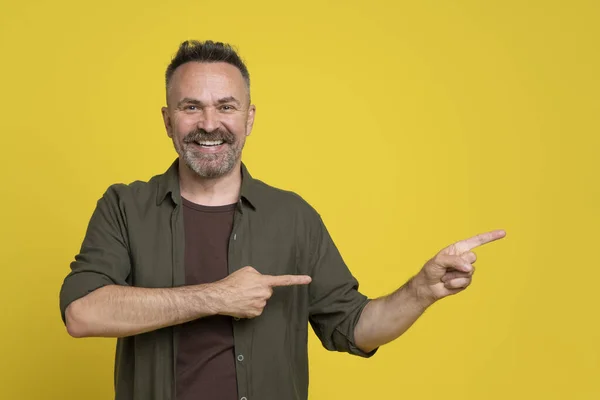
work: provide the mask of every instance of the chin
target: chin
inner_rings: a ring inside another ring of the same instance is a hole
[[[188,167],[198,176],[204,178],[209,178],[211,179],[218,178],[227,174],[231,171],[234,165],[232,165],[223,161],[217,162],[196,161],[191,163],[188,163]]]

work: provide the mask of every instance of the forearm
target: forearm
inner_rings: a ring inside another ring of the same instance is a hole
[[[367,353],[382,345],[392,341],[400,336],[413,325],[416,321],[433,302],[418,292],[414,277],[392,294],[372,300],[364,309],[355,328],[355,343],[362,350]]]
[[[117,286],[117,284],[100,288],[72,303],[66,310],[66,318],[67,328],[70,334],[75,337],[124,337],[143,333],[166,327],[183,323],[199,318],[215,314],[219,306],[217,293],[212,285],[200,285],[161,289]]]

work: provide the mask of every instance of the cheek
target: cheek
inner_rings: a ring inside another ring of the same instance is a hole
[[[190,131],[194,130],[195,124],[194,120],[181,118],[173,121],[173,127],[172,125],[174,135],[181,138],[187,135]]]
[[[223,118],[221,122],[223,126],[227,128],[231,132],[238,136],[242,136],[245,134],[246,130],[247,119],[243,116],[236,115],[238,116],[230,116]]]

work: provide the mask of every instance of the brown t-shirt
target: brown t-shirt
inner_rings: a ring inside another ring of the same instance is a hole
[[[199,319],[179,326],[179,341],[177,359],[177,400],[236,400],[238,395],[236,378],[233,331],[231,317],[218,315]],[[215,282],[228,276],[228,245],[233,223],[235,204],[215,207],[200,206],[182,198],[185,239],[185,284],[190,285]]]

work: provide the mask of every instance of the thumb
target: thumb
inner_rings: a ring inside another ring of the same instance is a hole
[[[434,266],[435,264],[441,272],[448,269],[457,270],[463,272],[471,272],[473,269],[472,265],[462,257],[457,255],[449,255],[441,254],[436,256],[434,260]]]

